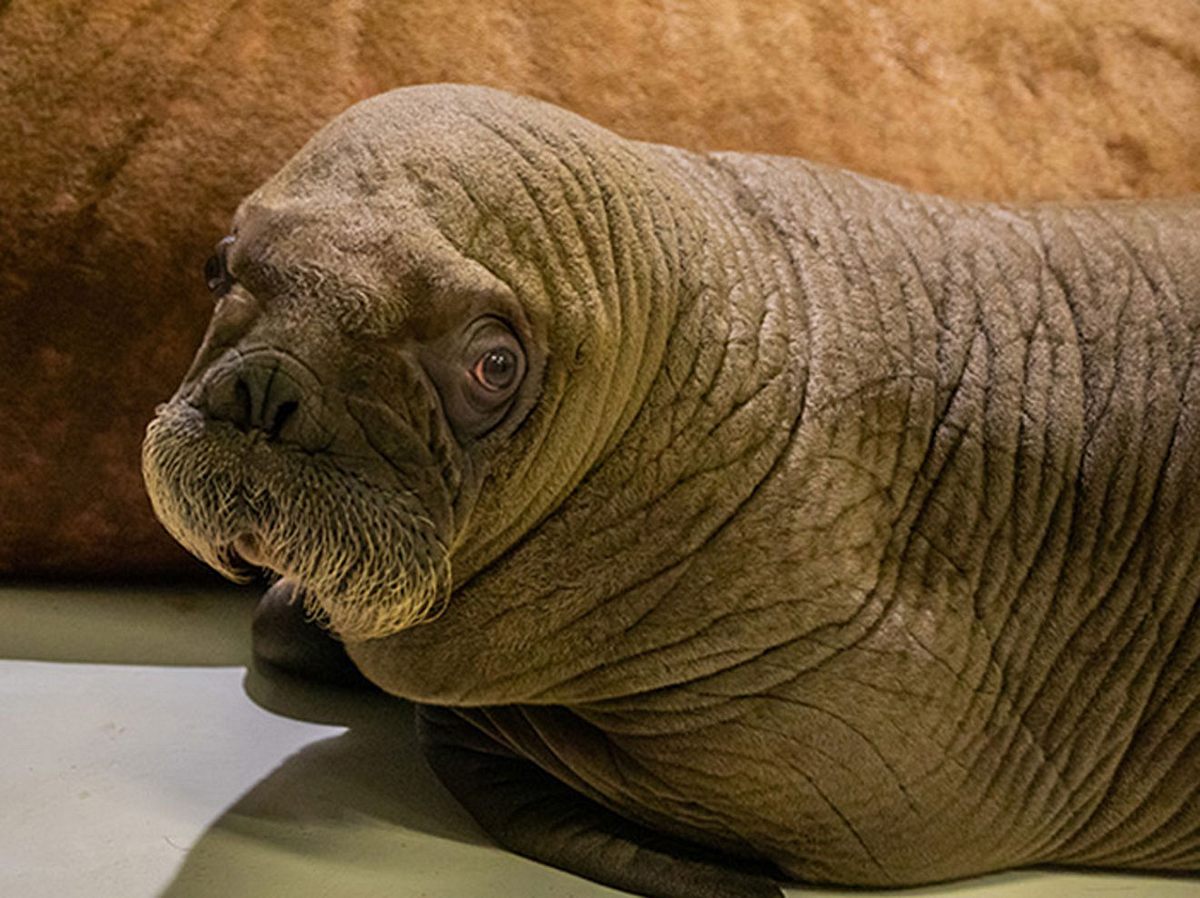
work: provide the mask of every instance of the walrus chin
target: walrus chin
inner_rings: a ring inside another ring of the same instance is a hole
[[[143,472],[154,511],[167,530],[193,554],[234,582],[248,582],[259,568],[298,584],[307,614],[345,640],[358,641],[384,637],[440,616],[452,589],[449,551],[413,493],[398,486],[383,487],[344,471],[325,458],[286,452],[261,443],[225,438],[196,427],[187,412],[167,405],[150,424],[143,447]]]

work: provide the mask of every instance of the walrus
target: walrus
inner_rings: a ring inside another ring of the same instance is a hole
[[[205,273],[218,305],[191,369],[147,429],[143,472],[157,516],[182,545],[231,578],[262,568],[281,578],[270,594],[325,626],[368,680],[418,705],[424,754],[442,781],[501,846],[618,888],[666,898],[778,895],[781,880],[868,886],[913,885],[1040,863],[1179,872],[1200,868],[1200,624],[1200,198],[1017,206],[956,202],[792,158],[685,150],[624,139],[554,105],[490,89],[445,85],[398,89],[350,107],[242,204]]]

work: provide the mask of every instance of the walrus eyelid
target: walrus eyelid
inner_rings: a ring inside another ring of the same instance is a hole
[[[477,317],[464,328],[464,344],[469,347],[477,344],[481,337],[489,332],[494,333],[500,332],[512,338],[523,349],[520,338],[511,322],[500,316],[492,313],[488,313]]]

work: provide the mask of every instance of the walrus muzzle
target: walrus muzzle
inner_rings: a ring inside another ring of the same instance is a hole
[[[215,421],[186,400],[177,399],[161,407],[148,428],[143,448],[143,472],[154,510],[168,531],[196,556],[233,580],[246,581],[255,563],[301,584],[307,612],[345,638],[362,639],[384,636],[437,616],[451,590],[449,552],[413,492],[394,484],[385,489],[340,465],[328,454],[306,452],[266,440],[260,431],[243,433],[225,421]]]

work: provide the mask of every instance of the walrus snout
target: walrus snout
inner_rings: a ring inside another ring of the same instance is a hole
[[[243,434],[259,434],[268,441],[294,445],[310,452],[319,451],[328,441],[328,436],[316,413],[320,395],[318,379],[293,355],[269,347],[249,351],[232,350],[209,369],[189,398],[190,403],[210,420],[227,422]]]

